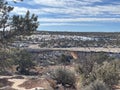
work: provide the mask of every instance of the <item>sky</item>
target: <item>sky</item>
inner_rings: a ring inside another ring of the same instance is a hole
[[[10,5],[14,6],[14,10],[10,13],[12,14],[25,15],[26,11],[28,10],[32,13],[36,14],[38,17],[39,25],[38,30],[43,31],[43,30],[48,31],[63,31],[82,32],[120,32],[120,0],[25,0],[22,2],[13,3],[12,0],[8,0]],[[14,0],[16,1],[18,0]]]

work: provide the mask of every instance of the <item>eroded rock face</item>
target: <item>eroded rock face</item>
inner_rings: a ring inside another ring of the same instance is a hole
[[[70,52],[72,56],[74,59],[78,59],[78,55],[77,52],[71,51],[73,52]]]

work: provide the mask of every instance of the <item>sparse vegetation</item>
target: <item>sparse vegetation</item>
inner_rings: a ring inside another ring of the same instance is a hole
[[[70,87],[75,88],[75,83],[76,81],[75,74],[69,70],[62,68],[58,68],[60,69],[56,69],[54,73],[51,73],[51,77],[58,82],[56,83],[58,84],[62,84],[65,88]]]
[[[102,81],[108,86],[111,88],[112,86],[118,84],[118,82],[120,79],[119,72],[119,68],[118,70],[119,66],[119,63],[115,60],[111,60],[113,61],[105,60],[104,62],[104,58],[101,58],[100,56],[100,60],[102,60],[102,63],[93,62],[95,63],[91,64],[91,63],[87,61],[87,64],[84,64],[82,63],[77,66],[76,71],[80,74],[81,82],[79,83],[82,83],[82,86],[90,85],[92,83],[97,80]]]
[[[33,62],[32,54],[24,50],[20,51],[17,55],[17,59],[15,61],[17,62],[15,62],[17,66],[18,64],[17,71],[22,74],[29,75],[30,73],[30,69],[33,69],[35,65],[34,60]]]
[[[97,80],[94,82],[93,82],[89,85],[85,87],[82,87],[84,88],[80,90],[110,90],[106,84],[105,86],[105,83],[101,81]]]
[[[72,59],[68,56],[63,54],[60,56],[60,64],[61,62],[64,66],[70,64],[70,59]]]
[[[14,61],[13,61],[11,53],[7,50],[0,50],[0,74],[8,74],[9,69],[8,71],[8,69],[12,67],[10,66],[12,66]]]
[[[113,86],[119,84],[120,78],[120,53],[116,54],[117,53],[114,54],[110,52],[107,53],[103,52],[92,52],[94,51],[88,52],[90,51],[84,52],[76,52],[77,59],[72,58],[71,51],[50,51],[52,50],[41,51],[40,53],[36,52],[35,55],[28,47],[26,51],[26,47],[30,46],[37,46],[43,48],[43,47],[56,48],[60,48],[79,47],[88,48],[88,51],[91,46],[94,50],[94,47],[104,47],[108,49],[109,51],[109,47],[116,48],[120,48],[120,33],[94,33],[86,32],[88,33],[80,32],[82,33],[74,32],[39,32],[36,31],[38,27],[39,23],[38,21],[38,17],[34,14],[31,15],[31,12],[28,10],[25,15],[10,15],[10,12],[14,10],[14,6],[9,5],[9,3],[5,0],[0,0],[0,75],[4,75],[2,76],[4,77],[0,76],[0,88],[7,86],[7,85],[11,87],[13,83],[8,80],[11,79],[24,79],[26,78],[21,75],[38,75],[38,77],[27,81],[21,85],[29,89],[33,87],[42,86],[39,84],[43,83],[44,86],[49,84],[50,88],[49,90],[53,87],[53,90],[57,88],[57,85],[64,87],[64,90],[68,89],[68,88],[76,90],[111,90]],[[15,75],[15,74],[19,75],[20,73],[20,76],[14,76],[10,79],[10,75]],[[79,89],[77,87],[76,82],[80,84],[78,85],[81,85]],[[58,67],[65,67],[63,68],[54,69]],[[80,78],[80,79],[79,83],[76,78]],[[4,78],[5,75],[9,76],[7,77],[9,78]],[[49,79],[45,77],[50,76]],[[13,1],[17,4],[16,0]],[[70,61],[73,60],[74,64]],[[34,85],[32,87],[32,85],[34,81]],[[11,71],[13,70],[11,69],[17,69],[15,70]],[[35,72],[36,69],[38,73]],[[24,1],[22,0],[17,0],[20,1]],[[33,37],[31,34],[33,34],[34,33]],[[73,70],[76,68],[76,71]],[[38,82],[36,85],[36,81]],[[37,74],[40,73],[40,75]],[[27,87],[30,86],[29,88]]]

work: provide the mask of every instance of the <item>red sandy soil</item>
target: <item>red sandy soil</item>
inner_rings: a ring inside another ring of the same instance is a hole
[[[13,85],[13,83],[7,80],[9,79],[6,78],[1,78],[0,81],[0,87],[11,86]]]
[[[53,90],[53,88],[50,84],[48,80],[44,78],[39,78],[41,79],[31,79],[27,81],[26,81],[22,84],[18,86],[23,87],[26,89],[30,89],[34,88],[39,87],[49,90]],[[53,83],[55,84],[54,81]]]

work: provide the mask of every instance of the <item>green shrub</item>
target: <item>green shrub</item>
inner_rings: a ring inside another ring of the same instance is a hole
[[[63,53],[60,57],[60,58],[59,62],[64,65],[66,65],[70,64],[70,57],[64,54]]]
[[[75,74],[69,70],[61,68],[58,69],[54,71],[56,72],[52,73],[51,77],[55,80],[56,80],[58,84],[61,84],[65,87],[75,87],[76,77],[75,79]]]
[[[91,72],[92,72],[93,67],[92,63],[91,65],[89,64],[78,64],[76,68],[76,72],[80,74],[84,74],[86,76]]]
[[[91,72],[88,73],[84,72],[81,73],[82,69],[83,70],[86,68],[81,68],[78,64],[77,72],[80,72],[79,74],[80,74],[82,86],[88,85],[98,79],[98,80],[102,81],[107,85],[111,87],[113,85],[118,84],[119,79],[120,81],[119,70],[119,64],[116,64],[119,62],[113,61],[109,62],[105,62],[101,65],[100,65],[96,63],[93,65]],[[87,68],[86,70],[88,70]]]
[[[111,86],[115,84],[118,84],[119,78],[120,80],[119,73],[119,72],[115,63],[116,62],[108,62],[110,63],[106,62],[103,64],[103,65],[95,69],[94,69],[93,73],[95,78],[100,79],[98,80],[103,80],[103,83],[104,81],[107,85]]]
[[[8,71],[8,69],[10,69],[13,63],[12,57],[10,56],[12,56],[11,53],[6,50],[0,50],[0,74],[5,74],[3,73]]]
[[[104,82],[96,80],[96,81],[87,86],[82,88],[81,90],[109,90],[107,86],[106,86]]]
[[[33,60],[32,54],[25,50],[21,50],[21,51],[17,53],[16,57],[16,61],[15,64],[19,66],[15,69],[21,74],[28,75],[30,74],[30,70],[33,69],[34,69],[35,65],[36,65]]]

